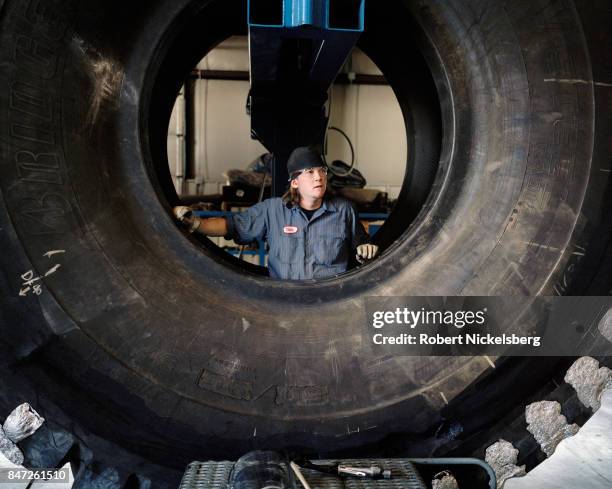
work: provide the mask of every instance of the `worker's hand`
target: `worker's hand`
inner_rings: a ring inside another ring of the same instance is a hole
[[[173,214],[183,225],[188,226],[189,233],[194,233],[199,227],[201,223],[201,219],[192,214],[192,208],[185,206],[178,206],[173,208]]]
[[[365,261],[373,259],[377,255],[379,247],[377,245],[369,244],[362,244],[357,247],[356,259],[360,263],[364,263]]]
[[[177,206],[173,208],[173,213],[176,218],[181,222],[184,222],[189,215],[192,211],[190,207],[184,206]]]

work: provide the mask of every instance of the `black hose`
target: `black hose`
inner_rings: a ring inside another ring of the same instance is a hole
[[[344,137],[348,144],[351,152],[351,162],[349,168],[346,172],[335,170],[332,166],[328,165],[326,160],[325,153],[323,156],[324,160],[332,174],[336,176],[342,177],[347,176],[351,174],[353,170],[355,161],[355,153],[353,145],[350,139],[346,133],[342,130],[335,126],[331,126],[328,130],[334,130],[340,133]]]

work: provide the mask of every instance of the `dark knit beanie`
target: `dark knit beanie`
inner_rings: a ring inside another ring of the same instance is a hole
[[[294,173],[304,169],[318,167],[326,167],[325,163],[319,151],[314,147],[310,146],[308,147],[299,147],[293,150],[287,162],[287,170],[290,178],[290,180]]]

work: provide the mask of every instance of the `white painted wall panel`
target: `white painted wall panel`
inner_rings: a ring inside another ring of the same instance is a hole
[[[250,138],[250,119],[246,114],[245,105],[249,87],[248,82],[236,81],[203,80],[196,83],[196,107],[203,109],[197,111],[196,124],[196,159],[198,163],[197,174],[207,181],[223,181],[223,172],[233,168],[245,168],[253,159],[267,151],[260,143]]]
[[[249,71],[248,41],[246,36],[235,36],[221,43],[206,56],[197,66],[198,69],[215,70],[226,70]]]
[[[365,173],[370,185],[401,184],[404,178],[407,155],[405,128],[401,111],[391,87],[362,85],[354,88],[359,91],[356,116],[358,168]]]
[[[169,123],[168,132],[167,149],[170,168],[170,172],[173,177],[173,182],[177,193],[181,193],[181,183],[184,176],[181,166],[181,162],[184,157],[184,139],[178,135],[184,131],[183,123],[179,121],[179,118],[184,116],[179,108],[179,97],[173,108]]]
[[[357,49],[352,52],[351,59],[350,68],[353,72],[361,74],[374,75],[381,75],[381,72],[371,59],[360,50]]]

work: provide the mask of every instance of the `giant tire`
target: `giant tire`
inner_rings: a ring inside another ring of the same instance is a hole
[[[1,246],[2,250],[2,370],[7,382],[1,398],[3,411],[22,399],[49,410],[106,462],[138,456],[139,471],[158,474],[155,464],[179,468],[194,458],[234,457],[253,447],[292,448],[316,453],[364,446],[390,433],[423,434],[464,409],[462,392],[477,381],[484,394],[480,405],[470,398],[471,410],[500,400],[519,372],[527,371],[535,361],[507,360],[505,369],[491,370],[483,359],[378,357],[362,339],[363,297],[375,295],[520,295],[609,292],[611,216],[602,211],[610,204],[611,137],[610,7],[603,1],[401,1],[368,3],[368,28],[361,45],[381,67],[395,89],[405,116],[410,157],[401,201],[381,234],[384,256],[365,269],[316,283],[282,283],[252,274],[228,263],[210,246],[187,239],[171,218],[172,195],[164,178],[163,139],[170,103],[182,77],[213,44],[244,28],[244,2],[195,0],[135,2],[56,0],[0,1]],[[25,271],[44,273],[57,263],[62,266],[44,279],[42,294],[19,297]],[[539,374],[521,382],[521,393],[538,389],[557,368],[554,360],[538,363]],[[418,180],[431,180],[431,190],[414,200]],[[45,252],[62,249],[67,252],[47,257]],[[421,78],[429,77],[434,95]]]

